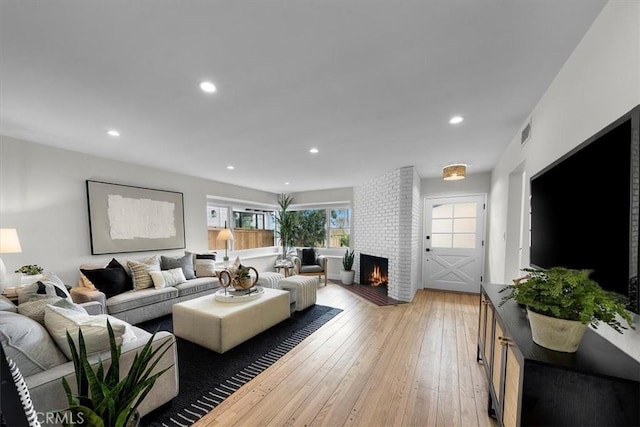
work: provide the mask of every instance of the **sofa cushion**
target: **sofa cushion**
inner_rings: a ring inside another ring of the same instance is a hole
[[[178,291],[178,296],[184,296],[201,292],[219,287],[217,279],[212,278],[208,277],[209,278],[200,278],[192,279],[180,284],[176,285],[175,287]]]
[[[133,341],[136,337],[131,325],[123,321],[108,315],[90,315],[76,311],[51,305],[47,305],[45,309],[45,326],[52,338],[68,359],[72,358],[66,335],[68,331],[77,347],[79,331],[81,329],[84,338],[87,354],[91,354],[109,350],[109,339],[107,325],[107,319],[111,323],[117,345]]]
[[[0,311],[2,311],[17,312],[17,308],[15,304],[13,302],[3,295],[0,295]]]
[[[182,268],[179,267],[171,269],[162,271],[153,271],[149,272],[152,279],[155,289],[161,289],[177,285],[181,283],[186,282],[186,279]]]
[[[107,307],[107,312],[110,314],[115,314],[129,310],[172,299],[177,298],[179,292],[173,287],[166,287],[168,288],[159,289],[151,288],[123,293],[108,299],[106,303]]]
[[[4,311],[0,315],[0,342],[5,350],[6,356],[12,359],[25,377],[38,373],[67,362],[68,360],[58,348],[44,327],[34,320],[20,314]]]
[[[134,290],[139,290],[155,286],[149,273],[153,271],[160,271],[160,257],[156,255],[144,260],[128,260],[127,265],[131,272]]]
[[[186,279],[192,279],[196,278],[194,270],[193,262],[193,258],[191,254],[180,257],[173,257],[161,256],[161,270],[168,270],[176,268],[182,268],[184,275]]]
[[[105,268],[93,269],[81,269],[81,272],[94,284],[96,288],[104,293],[109,298],[111,297],[132,289],[133,285],[132,281],[125,269],[114,257],[109,264]]]
[[[300,269],[300,273],[313,273],[317,272],[319,273],[323,272],[323,268],[322,267],[317,265],[318,264],[315,264],[311,265],[302,265]]]

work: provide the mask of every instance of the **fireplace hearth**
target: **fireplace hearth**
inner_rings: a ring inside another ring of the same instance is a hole
[[[360,285],[368,285],[376,287],[383,286],[387,287],[388,281],[388,259],[386,258],[364,254],[360,254]]]

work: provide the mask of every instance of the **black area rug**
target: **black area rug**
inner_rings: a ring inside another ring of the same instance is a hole
[[[179,384],[179,395],[171,401],[143,417],[141,421],[141,426],[189,426],[217,406],[225,399],[247,382],[269,367],[281,357],[343,310],[320,305],[315,305],[299,312],[294,312],[290,318],[232,349],[222,354],[217,353],[177,337]],[[173,331],[172,316],[170,315],[136,325],[150,332],[158,330]]]

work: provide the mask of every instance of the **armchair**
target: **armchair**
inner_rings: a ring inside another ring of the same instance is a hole
[[[320,280],[324,274],[324,284],[327,285],[327,266],[328,258],[322,255],[318,255],[313,248],[298,250],[298,254],[292,257],[292,259],[294,266],[294,274],[303,275],[319,276]],[[312,255],[310,251],[314,251]]]

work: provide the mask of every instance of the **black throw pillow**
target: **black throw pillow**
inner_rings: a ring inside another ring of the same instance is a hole
[[[105,294],[107,298],[114,296],[129,290],[133,289],[133,284],[131,278],[127,273],[124,267],[114,258],[105,268],[99,269],[79,269],[95,286],[99,290]]]
[[[316,264],[316,260],[315,249],[313,248],[306,248],[302,250],[302,265],[312,265]]]

